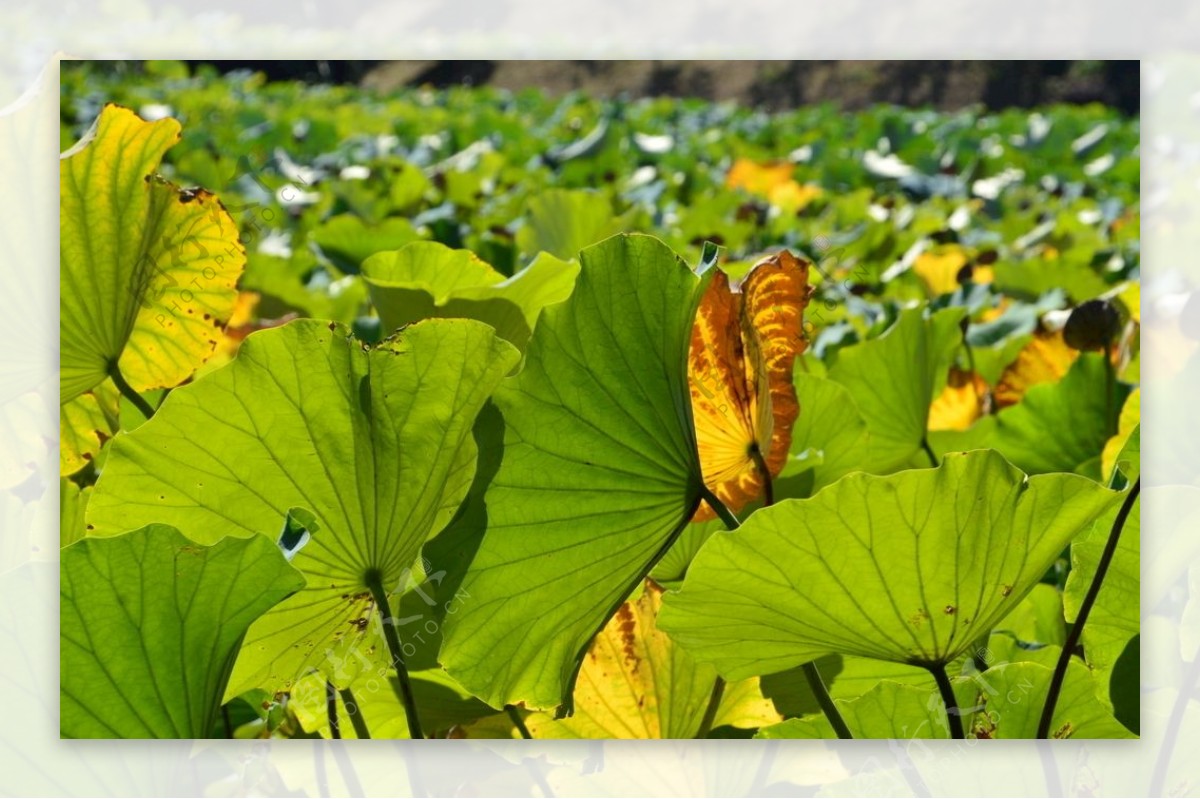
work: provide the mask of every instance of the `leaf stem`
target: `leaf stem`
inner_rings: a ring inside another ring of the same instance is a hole
[[[1116,371],[1113,365],[1109,346],[1105,346],[1103,355],[1105,367],[1105,416],[1106,432],[1109,437],[1116,435],[1119,429],[1119,419],[1116,410]]]
[[[514,705],[506,704],[504,708],[510,719],[514,724],[520,733],[522,738],[527,740],[534,739],[521,716],[518,710]]]
[[[328,721],[332,739],[340,739],[341,737],[337,708],[337,692],[333,685],[330,681],[326,680],[325,686],[326,690],[326,704]]]
[[[701,497],[724,523],[729,531],[737,529],[741,524],[736,517],[706,486],[702,485],[701,492]]]
[[[921,447],[930,459],[932,467],[936,468],[940,466],[940,461],[928,442],[927,436],[923,435],[921,441]]]
[[[365,581],[380,615],[384,636],[392,658],[392,664],[397,672],[400,697],[404,706],[411,739],[423,739],[423,735],[412,688],[398,635],[395,628],[395,622],[383,587],[381,574],[376,570],[370,570]]]
[[[840,739],[849,739],[853,737],[849,729],[828,692],[815,662],[810,661],[801,666],[811,691],[816,698],[824,714]],[[769,507],[774,503],[772,477],[759,447],[756,442],[752,447],[751,454],[764,484],[764,506]]]
[[[137,392],[127,383],[120,371],[117,362],[114,360],[109,362],[107,371],[109,376],[113,381],[119,392],[134,405],[145,418],[149,419],[154,415],[155,411],[153,407]]]
[[[809,661],[801,666],[811,691],[817,700],[822,711],[832,726],[839,739],[849,739],[854,738],[828,692],[819,671],[814,661]]]
[[[756,441],[751,447],[750,454],[763,481],[763,492],[764,506],[770,506],[774,503],[773,482],[769,469],[761,450]]]
[[[697,733],[694,737],[698,739],[706,738],[711,730],[717,714],[723,696],[726,683],[724,679],[718,675],[715,680],[711,694]]]
[[[930,671],[934,678],[945,706],[951,737],[957,739],[965,739],[965,735],[960,712],[952,685],[943,664],[939,663],[925,667]]]
[[[351,689],[349,687],[338,690],[356,735],[357,739],[367,739],[371,738],[361,707],[354,697]]]
[[[1054,712],[1074,650],[1078,646],[1084,626],[1098,595],[1114,555],[1125,523],[1140,492],[1140,475],[1128,492],[1115,518],[1106,544],[1097,565],[1095,574],[1081,605],[1075,621],[1064,643],[1050,683],[1038,728],[1037,737],[1042,740],[1048,737]]]

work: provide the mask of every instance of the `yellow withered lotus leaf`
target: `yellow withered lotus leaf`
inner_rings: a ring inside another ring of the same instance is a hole
[[[803,327],[803,312],[809,300],[808,263],[784,251],[756,263],[741,281],[733,283],[722,273],[716,274],[702,299],[693,328],[689,354],[689,381],[699,454],[706,486],[734,513],[762,494],[765,484],[757,461],[763,460],[771,475],[776,476],[785,462],[791,441],[792,428],[799,411],[792,377],[794,360],[808,346]],[[703,503],[693,519],[697,521],[715,518],[712,510]]]
[[[924,284],[928,293],[934,297],[955,291],[959,285],[958,274],[968,264],[969,258],[965,250],[957,245],[945,245],[920,254],[914,263],[913,270]]]
[[[534,739],[576,738],[627,739],[686,739],[698,735],[718,674],[710,664],[700,664],[656,627],[656,621],[661,608],[663,589],[648,580],[642,595],[623,604],[593,641],[580,669],[575,695],[575,714],[557,721],[549,713],[533,713],[524,720]],[[762,695],[759,679],[755,677],[726,685],[710,727],[728,726],[751,729],[779,722],[782,718],[772,702]],[[488,721],[465,730],[468,737],[495,734],[515,735],[501,717],[499,729],[488,732]]]
[[[1039,331],[1030,343],[1023,348],[1014,362],[1005,369],[996,386],[993,396],[997,408],[1003,408],[1018,403],[1029,388],[1040,383],[1057,382],[1066,374],[1079,353],[1066,344],[1061,331],[1050,332]]]
[[[127,108],[107,104],[87,135],[60,158],[60,402],[65,404],[109,378],[116,370],[135,391],[177,386],[213,355],[237,297],[236,286],[246,259],[237,224],[215,195],[202,189],[176,186],[157,174],[165,153],[181,139],[180,122],[170,118],[147,123]]]
[[[772,190],[791,181],[794,169],[792,164],[786,162],[761,164],[745,158],[739,158],[734,162],[726,176],[726,187],[733,189],[741,188],[751,194],[766,198]]]
[[[965,430],[985,414],[988,400],[988,386],[981,376],[973,372],[953,367],[950,371],[946,386],[938,397],[931,403],[928,420],[928,429],[932,431],[949,430]]]
[[[762,198],[788,212],[793,213],[802,209],[824,193],[818,185],[797,183],[792,177],[794,168],[791,163],[785,162],[760,164],[745,158],[740,158],[735,161],[726,177],[726,188],[743,189],[748,193]]]

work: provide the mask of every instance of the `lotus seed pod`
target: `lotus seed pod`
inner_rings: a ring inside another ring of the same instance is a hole
[[[1073,310],[1064,327],[1064,341],[1075,350],[1088,351],[1105,349],[1115,338],[1120,328],[1120,318],[1114,307],[1106,300],[1097,299],[1088,301],[1078,306]]]

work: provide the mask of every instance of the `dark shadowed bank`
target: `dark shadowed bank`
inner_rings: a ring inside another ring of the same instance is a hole
[[[578,89],[594,96],[686,96],[719,101],[730,100],[777,110],[808,103],[834,102],[851,111],[880,101],[909,106],[926,105],[947,111],[978,103],[992,110],[1058,103],[1103,103],[1131,115],[1140,112],[1140,65],[1138,61],[539,61],[477,61],[211,61],[222,70],[247,69],[264,72],[272,79],[294,79],[316,82],[358,83],[386,91],[408,86],[489,85],[516,90],[534,86],[554,95]]]

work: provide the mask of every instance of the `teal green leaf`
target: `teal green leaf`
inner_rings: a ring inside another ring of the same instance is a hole
[[[621,231],[624,226],[621,219],[614,216],[611,200],[605,195],[594,191],[582,190],[550,189],[529,199],[525,226],[517,232],[517,243],[523,252],[531,254],[543,251],[563,259],[576,259],[581,250]]]
[[[870,471],[887,472],[907,465],[920,448],[926,432],[930,404],[944,384],[951,356],[961,341],[960,322],[966,312],[964,308],[949,308],[936,312],[928,319],[923,318],[923,309],[904,310],[894,325],[879,338],[841,350],[827,376],[849,391],[866,422],[870,433],[869,447]]]
[[[579,268],[575,262],[566,262],[545,253],[539,254],[528,267],[508,279],[467,250],[453,250],[436,242],[416,242],[393,252],[381,252],[367,259],[363,267],[363,275],[386,332],[425,318],[473,318],[491,325],[502,338],[523,350],[543,308],[566,300],[573,289]]]
[[[486,531],[461,587],[472,599],[447,621],[441,658],[449,673],[491,706],[524,701],[529,709],[570,708],[573,681],[590,640],[676,539],[698,506],[702,487],[685,366],[694,315],[706,283],[666,246],[651,237],[622,234],[583,251],[577,288],[566,302],[546,309],[530,342],[523,370],[497,390],[495,401],[506,425],[502,463],[486,493]]]
[[[241,638],[255,619],[305,584],[301,575],[286,562],[281,552],[266,537],[222,538],[210,546],[195,543],[166,525],[151,525],[114,538],[81,540],[63,550],[61,558],[61,735],[68,738],[208,738],[215,722]]]
[[[1031,474],[1072,471],[1096,478],[1100,477],[1100,458],[1110,434],[1105,396],[1105,368],[1102,355],[1082,353],[1061,381],[1054,383],[1043,383],[1031,387],[1020,402],[982,419],[966,431],[942,431],[929,434],[931,446],[938,452],[970,449],[985,446],[997,449],[1016,466]]]
[[[293,507],[309,510],[320,526],[292,560],[308,581],[305,589],[260,620],[249,633],[231,685],[232,696],[255,686],[282,691],[309,668],[320,669],[340,686],[348,683],[363,667],[388,664],[367,580],[377,575],[386,591],[399,593],[420,580],[411,574],[422,544],[450,520],[472,481],[476,454],[470,431],[477,412],[519,355],[484,324],[467,320],[431,320],[414,325],[374,349],[366,349],[337,324],[305,320],[249,335],[233,363],[173,392],[152,419],[132,433],[117,438],[87,511],[95,535],[111,535],[130,526],[162,519],[205,543],[214,530],[241,535],[264,533],[275,539]],[[411,627],[401,627],[401,637],[414,635]]]
[[[781,671],[832,652],[920,665],[949,662],[967,650],[1020,602],[1067,544],[1110,505],[1115,493],[1076,474],[1026,477],[992,450],[949,455],[938,469],[910,470],[886,477],[852,473],[808,500],[787,500],[753,514],[736,532],[714,534],[694,559],[680,592],[668,595],[659,625],[701,660],[712,662],[728,680]]]

